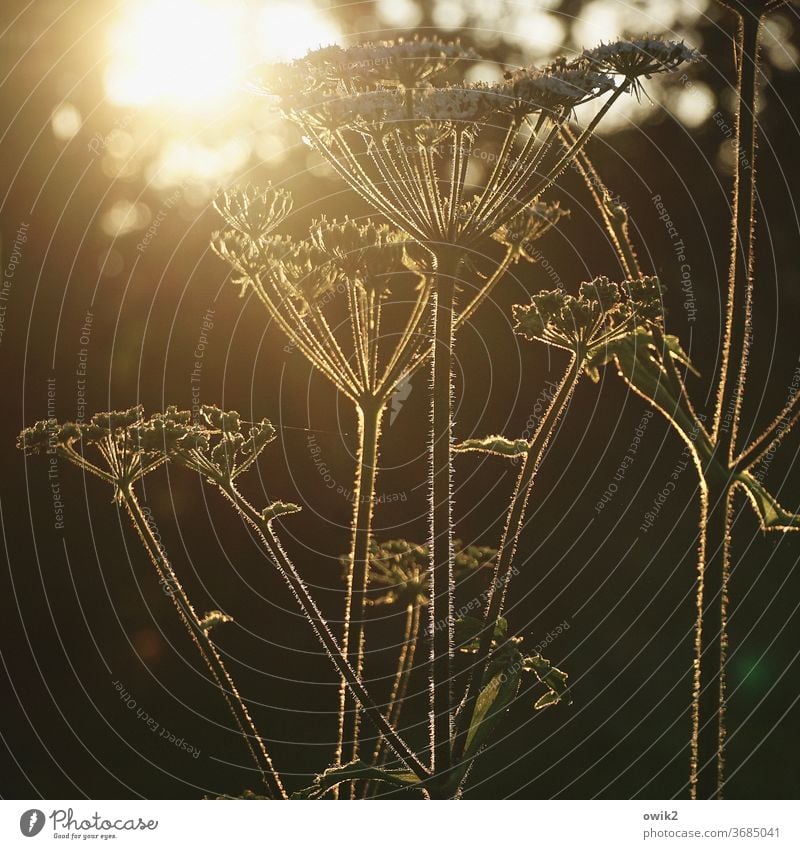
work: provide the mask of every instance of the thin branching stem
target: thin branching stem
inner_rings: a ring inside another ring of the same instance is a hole
[[[238,491],[232,484],[219,486],[221,491],[256,534],[268,557],[287,584],[306,619],[312,627],[329,658],[340,675],[345,678],[352,693],[378,732],[382,734],[393,751],[421,781],[425,782],[430,776],[429,772],[385,718],[342,651],[312,596],[281,544],[271,525]]]
[[[119,491],[122,502],[136,531],[156,570],[160,583],[173,602],[180,618],[224,698],[233,716],[239,731],[259,771],[263,783],[273,797],[286,799],[287,795],[257,728],[221,656],[202,625],[161,544],[154,534],[132,487],[123,487]]]
[[[757,119],[756,115],[759,63],[758,59],[761,19],[747,11],[740,15],[735,47],[737,66],[737,108],[734,123],[736,143],[736,165],[732,207],[732,230],[727,299],[721,361],[717,382],[717,392],[713,433],[727,459],[734,460],[748,364],[752,320],[753,274],[755,243]]]

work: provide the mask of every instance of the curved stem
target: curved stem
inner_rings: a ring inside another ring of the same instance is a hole
[[[365,643],[365,615],[368,580],[369,546],[372,530],[381,418],[384,411],[384,404],[378,399],[369,398],[361,401],[358,410],[358,434],[357,467],[353,492],[354,508],[350,562],[348,567],[342,650],[358,678],[363,678],[363,670]],[[339,694],[339,738],[336,756],[336,764],[349,763],[359,757],[359,717],[343,677]],[[351,793],[355,785],[351,782]]]
[[[134,491],[128,487],[119,490],[121,500],[155,568],[165,592],[169,595],[182,621],[230,709],[238,728],[259,771],[264,785],[272,796],[287,799],[279,774],[275,770],[265,745],[217,649],[202,626],[192,605],[144,514]]]
[[[554,430],[561,418],[582,372],[584,358],[573,355],[573,359],[537,428],[523,461],[509,508],[487,604],[479,645],[464,704],[459,716],[458,733],[455,745],[455,760],[461,759],[466,745],[467,733],[489,664],[495,625],[502,612],[513,561],[524,524],[527,504],[535,482],[535,477]]]
[[[717,384],[717,394],[713,433],[715,442],[719,441],[725,450],[725,459],[734,460],[747,370],[751,334],[756,201],[756,172],[755,168],[757,129],[756,112],[759,43],[761,19],[745,11],[740,17],[735,49],[737,60],[737,109],[735,121],[736,143],[736,173],[733,193],[732,240],[721,364]]]

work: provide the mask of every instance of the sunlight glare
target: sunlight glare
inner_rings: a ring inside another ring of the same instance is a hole
[[[109,36],[110,62],[105,73],[105,86],[110,99],[119,106],[157,106],[192,111],[217,109],[223,100],[241,91],[248,67],[258,62],[281,61],[301,56],[309,49],[332,43],[341,36],[333,20],[320,11],[312,0],[239,3],[221,0],[129,0]]]
[[[340,31],[332,19],[320,12],[312,2],[281,0],[264,5],[259,22],[259,58],[263,61],[285,61],[298,58],[310,50],[337,42],[341,37]]]

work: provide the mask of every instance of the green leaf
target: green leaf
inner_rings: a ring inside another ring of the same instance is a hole
[[[414,773],[407,770],[391,770],[368,765],[359,760],[337,767],[332,767],[317,775],[312,785],[293,794],[291,799],[318,799],[327,792],[345,781],[358,780],[366,780],[379,781],[397,787],[412,787],[421,783]]]
[[[742,487],[758,515],[762,531],[795,531],[800,530],[800,516],[791,513],[784,509],[777,501],[762,485],[757,479],[747,472],[742,472],[736,476],[737,483]]]
[[[516,695],[519,685],[522,665],[520,656],[518,652],[516,661],[491,677],[489,681],[479,694],[468,732],[463,762],[467,763],[476,756],[487,741]]]
[[[551,690],[543,695],[535,702],[534,707],[535,710],[540,710],[553,705],[557,704],[561,701],[561,697],[555,692]]]
[[[471,438],[453,446],[453,450],[457,452],[467,452],[471,451],[492,454],[505,457],[514,457],[526,454],[529,448],[529,444],[525,439],[509,440],[499,434],[482,438]]]
[[[262,510],[261,517],[265,522],[270,522],[274,519],[284,515],[299,512],[302,508],[297,504],[279,501],[277,501]]]

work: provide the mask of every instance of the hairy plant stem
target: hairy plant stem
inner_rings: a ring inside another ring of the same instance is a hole
[[[413,666],[419,634],[421,621],[421,606],[417,601],[406,606],[403,641],[401,645],[396,669],[388,704],[388,709],[385,715],[387,720],[393,727],[398,728],[401,714],[407,692]],[[377,742],[373,754],[371,763],[376,766],[381,766],[386,762],[387,750],[384,740],[380,738]],[[368,781],[364,783],[362,798],[367,798],[372,788],[372,783]]]
[[[708,482],[702,481],[697,587],[697,614],[693,684],[690,795],[694,799],[722,798],[724,779],[725,710],[727,638],[727,608],[730,567],[730,531],[732,490],[720,476],[711,474]]]
[[[219,489],[254,531],[270,560],[289,587],[305,618],[309,622],[338,673],[345,679],[353,695],[377,731],[384,736],[387,744],[421,782],[426,782],[430,777],[429,772],[395,730],[386,720],[339,646],[326,621],[292,562],[284,550],[271,525],[238,491],[231,483],[219,483]]]
[[[758,61],[761,19],[744,11],[740,16],[734,50],[737,62],[737,108],[734,122],[736,143],[736,167],[733,193],[731,249],[721,367],[718,375],[713,437],[725,450],[726,457],[730,462],[734,459],[748,363],[752,318],[753,274],[755,240],[757,123],[756,116]]]
[[[755,242],[756,168],[758,56],[761,18],[745,11],[740,14],[735,46],[737,64],[736,173],[733,195],[732,234],[725,325],[712,436],[719,463],[727,470],[734,465],[747,370],[752,326],[753,272]],[[730,525],[733,493],[730,478],[727,474],[721,481],[715,476],[708,478],[707,504],[702,507],[700,530],[704,538],[698,570],[698,619],[696,628],[695,669],[692,712],[693,727],[689,794],[694,798],[723,798],[726,727],[725,719],[726,667],[728,645],[727,611],[731,558]]]
[[[431,386],[431,429],[430,536],[431,565],[430,572],[430,674],[431,770],[436,775],[447,774],[451,764],[453,616],[452,475],[452,377],[454,307],[456,278],[461,256],[454,251],[441,251],[438,257],[437,282],[434,293],[433,308]]]
[[[365,631],[366,596],[368,583],[369,545],[372,531],[381,419],[386,406],[381,398],[369,397],[361,400],[358,406],[358,440],[356,477],[353,490],[354,508],[351,551],[347,580],[342,650],[358,678],[363,678]],[[339,737],[336,756],[336,764],[346,763],[356,760],[359,755],[359,715],[343,677],[339,694]],[[350,782],[351,795],[355,790],[355,782]]]
[[[262,782],[272,797],[286,799],[287,795],[278,774],[275,770],[265,745],[216,647],[201,624],[200,620],[168,559],[159,541],[153,533],[134,491],[130,486],[118,490],[119,497],[155,568],[164,591],[171,599],[182,621],[234,717],[238,729],[259,771]]]
[[[503,610],[507,587],[510,580],[513,561],[524,524],[527,504],[535,482],[535,476],[554,431],[564,412],[583,370],[584,356],[579,353],[574,355],[531,441],[522,463],[508,511],[505,527],[498,554],[484,617],[484,622],[465,700],[459,715],[458,730],[453,758],[457,761],[463,756],[468,732],[491,657],[491,648],[495,625]]]

